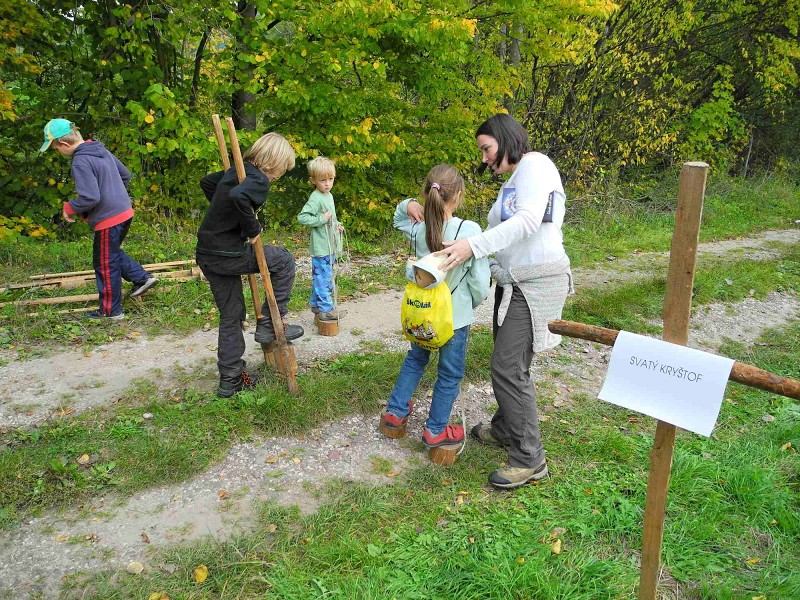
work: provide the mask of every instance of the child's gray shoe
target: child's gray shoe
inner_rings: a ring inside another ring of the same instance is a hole
[[[337,321],[342,318],[347,314],[347,310],[338,310],[334,308],[330,311],[326,312],[320,312],[316,317],[321,321]]]
[[[159,280],[154,277],[150,277],[144,282],[139,284],[135,284],[132,289],[131,293],[131,297],[137,297],[153,287],[158,284]]]

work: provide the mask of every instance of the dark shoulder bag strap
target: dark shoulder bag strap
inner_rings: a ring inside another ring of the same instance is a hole
[[[459,281],[456,285],[451,291],[451,295],[455,291],[466,276],[470,270],[467,268]],[[455,236],[453,240],[454,241],[458,239],[458,235],[462,226],[464,222],[463,218],[460,223]]]

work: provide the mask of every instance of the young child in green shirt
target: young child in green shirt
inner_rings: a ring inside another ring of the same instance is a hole
[[[312,270],[312,288],[310,300],[311,309],[321,321],[336,321],[344,316],[346,311],[336,309],[334,298],[334,284],[333,268],[337,254],[342,251],[341,233],[344,229],[337,219],[333,196],[330,192],[334,183],[336,172],[334,161],[326,157],[319,156],[307,163],[310,182],[316,187],[298,216],[299,223],[311,228],[310,247]]]

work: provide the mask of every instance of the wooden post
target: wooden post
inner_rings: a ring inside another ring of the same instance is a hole
[[[288,389],[291,394],[295,395],[300,394],[296,379],[297,364],[292,347],[286,339],[282,320],[275,298],[261,239],[260,234],[252,244],[264,287],[272,324],[276,338],[275,342],[266,346],[262,346],[265,354],[265,360],[278,367],[279,371],[286,375]],[[228,117],[226,120],[234,163],[239,181],[244,181],[246,174],[243,159],[239,148],[238,139],[232,118]],[[255,305],[254,309],[258,319],[260,316],[260,305],[257,301],[258,297],[255,275],[251,274],[249,279]]]
[[[675,226],[672,240],[663,315],[663,340],[685,346],[688,340],[689,321],[691,314],[692,291],[699,238],[699,233],[708,165],[701,162],[689,162],[684,164],[680,177]],[[650,453],[650,470],[645,507],[639,592],[638,600],[655,600],[663,535],[666,501],[673,457],[676,426],[658,420],[653,446]]]

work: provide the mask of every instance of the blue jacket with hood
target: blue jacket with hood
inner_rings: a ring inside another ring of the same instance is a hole
[[[87,220],[94,230],[102,230],[124,222],[133,217],[133,210],[127,188],[131,178],[130,172],[102,143],[89,140],[78,145],[73,153],[71,173],[75,184],[77,196],[63,206],[67,214],[76,214]]]

